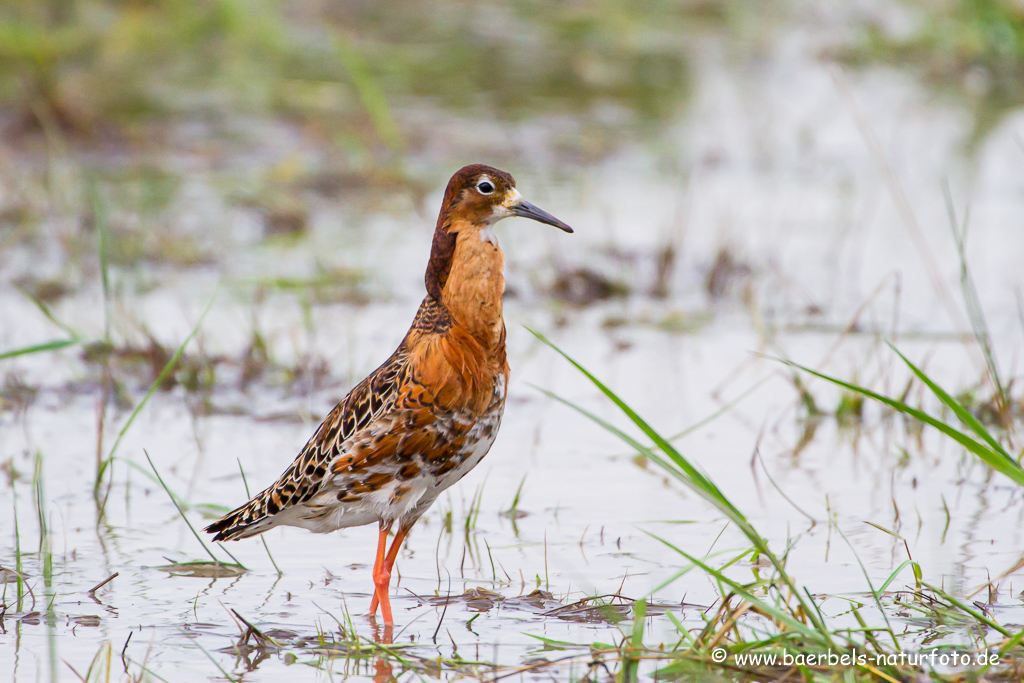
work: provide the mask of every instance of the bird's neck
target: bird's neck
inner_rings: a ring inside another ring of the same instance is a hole
[[[440,292],[440,301],[457,323],[465,328],[489,354],[503,353],[504,347],[505,331],[502,313],[502,300],[505,284],[503,273],[504,257],[492,230],[465,223],[453,222],[448,231],[456,237],[448,273]]]

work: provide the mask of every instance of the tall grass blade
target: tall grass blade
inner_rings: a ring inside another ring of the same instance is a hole
[[[4,352],[0,352],[0,360],[37,353],[57,350],[78,344],[82,342],[81,336],[74,330],[57,319],[46,304],[22,289],[19,289],[40,311],[45,317],[69,335],[69,339],[56,340]]]
[[[897,637],[894,632],[887,613],[884,608],[881,601],[882,589],[876,590],[872,584],[869,573],[847,537],[837,526],[837,532],[850,549],[860,569],[869,588],[876,606],[886,625],[886,630],[892,638],[893,644],[897,650],[901,647]],[[887,586],[889,581],[885,581]]]
[[[41,313],[53,324],[65,332],[72,338],[78,339],[82,336],[74,329],[60,320],[54,315],[49,306],[37,297],[31,294],[25,290],[19,287],[19,291],[34,304]]]
[[[181,517],[186,523],[193,535],[200,544],[204,550],[217,565],[224,564],[213,553],[188,519],[178,501],[164,481],[155,466],[147,451],[144,450],[144,454],[160,484],[168,495]],[[244,569],[246,568],[232,556],[238,566]]]
[[[957,609],[969,615],[978,622],[998,632],[1009,639],[1014,636],[1013,632],[996,622],[981,611],[952,596],[940,588],[925,583],[929,590]]]
[[[272,555],[266,540],[265,536],[261,535],[260,538],[270,561],[279,577],[283,575],[283,572],[281,571]],[[240,460],[236,458],[242,478],[247,497],[251,498],[251,493],[247,482],[247,478]]]
[[[880,586],[877,590],[878,595],[884,594],[889,585],[894,581],[904,568],[910,566],[915,577],[916,582],[920,583],[920,575],[921,569],[917,562],[911,559],[909,559],[902,562]]]
[[[961,422],[967,426],[979,436],[995,451],[1015,464],[1017,463],[982,424],[979,420],[907,358],[894,345],[888,344],[892,349],[914,373],[957,417]]]
[[[619,397],[591,373],[539,332],[526,328],[542,342],[557,352],[585,376],[608,398],[643,432],[668,459],[663,458],[651,449],[608,422],[581,407],[550,392],[540,389],[548,396],[574,409],[617,436],[713,505],[740,529],[760,554],[764,555],[774,567],[780,579],[789,589],[791,595],[801,604],[803,611],[819,633],[831,642],[831,637],[825,625],[818,616],[816,606],[809,603],[785,569],[782,561],[769,547],[767,541],[722,492],[713,481],[691,463]]]
[[[17,501],[12,482],[12,499],[15,545],[15,566],[17,574],[17,611],[22,613],[26,585],[23,572],[23,564],[17,510]]]
[[[359,98],[369,117],[377,134],[385,145],[392,150],[400,150],[404,145],[401,133],[393,117],[386,98],[377,83],[364,58],[345,36],[336,33],[333,40],[336,55],[348,74]]]
[[[102,486],[105,475],[110,466],[119,445],[137,417],[143,409],[154,392],[159,388],[174,369],[182,356],[186,348],[198,332],[216,300],[217,292],[215,291],[205,309],[189,334],[164,366],[120,431],[105,459],[99,464],[96,480],[94,484],[94,495],[99,505],[101,512],[104,508],[109,492],[109,485],[107,492],[100,498],[99,491]]]
[[[5,352],[0,352],[0,360],[4,360],[20,356],[49,351],[58,350],[81,343],[81,339],[76,338],[70,339],[56,340],[17,349],[10,350]]]
[[[823,629],[812,629],[786,611],[778,608],[759,597],[746,585],[742,584],[727,576],[720,570],[715,568],[694,556],[672,545],[665,540],[656,535],[650,534],[656,539],[675,550],[687,560],[694,565],[722,584],[729,587],[731,591],[780,623],[810,639],[817,640],[819,635],[828,632]]]
[[[928,425],[955,440],[995,470],[1003,474],[1018,484],[1024,486],[1024,468],[1005,451],[974,417],[920,370],[900,354],[911,369],[936,395],[947,406],[967,425],[984,439],[984,444],[921,410],[912,407],[901,401],[887,397],[860,386],[838,379],[788,360],[779,360],[790,366],[877,401]]]
[[[1003,415],[1009,406],[1009,398],[1005,387],[1000,378],[994,349],[982,306],[974,281],[969,268],[966,253],[966,243],[969,220],[969,208],[965,213],[962,227],[958,232],[956,214],[948,182],[943,184],[943,191],[952,232],[960,264],[960,283],[969,320],[976,340],[982,351],[990,378],[995,388],[1000,411]]]
[[[632,632],[629,641],[629,647],[622,663],[622,681],[630,683],[638,680],[638,673],[640,660],[632,655],[642,651],[643,645],[644,622],[646,617],[646,602],[642,599],[634,602],[634,620]]]
[[[143,398],[136,407],[123,427],[108,454],[108,459],[114,455],[121,441],[138,415],[145,406],[149,399],[173,371],[188,345],[197,334],[216,299],[216,291],[194,327],[172,356],[164,366],[154,382],[150,386]]]

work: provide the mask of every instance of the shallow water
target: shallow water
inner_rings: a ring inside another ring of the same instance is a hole
[[[702,501],[665,477],[596,425],[538,391],[542,387],[616,422],[626,423],[578,372],[524,328],[539,330],[595,373],[659,430],[670,435],[737,403],[678,442],[779,550],[792,540],[788,569],[842,621],[847,597],[869,590],[859,560],[876,587],[911,553],[927,580],[963,596],[1014,565],[1024,544],[1020,491],[929,430],[919,434],[868,405],[862,422],[845,427],[825,418],[811,431],[781,356],[898,396],[909,376],[882,341],[889,338],[947,387],[970,388],[984,375],[983,360],[969,334],[941,183],[948,181],[959,215],[970,205],[968,256],[1001,366],[1009,377],[1020,367],[1024,197],[1019,140],[1024,113],[1012,114],[971,153],[964,148],[972,123],[956,103],[936,98],[908,75],[883,67],[852,73],[816,58],[845,32],[847,16],[806,9],[782,21],[759,51],[735,51],[730,35],[707,38],[692,65],[693,100],[654,142],[629,142],[594,163],[565,166],[532,150],[515,173],[525,196],[577,228],[572,236],[511,220],[498,229],[508,261],[509,400],[499,438],[486,460],[426,513],[400,556],[394,594],[396,642],[413,644],[409,657],[487,662],[471,671],[512,673],[546,656],[537,637],[576,643],[619,642],[628,624],[560,618],[552,609],[594,595],[648,596],[695,628],[719,592],[695,571],[662,586],[685,562],[655,535],[697,555],[747,547],[740,535]],[[258,328],[278,364],[307,373],[293,382],[271,373],[240,390],[237,366],[222,364],[205,408],[181,386],[154,395],[118,445],[105,517],[99,521],[93,499],[100,377],[78,348],[6,360],[3,371],[40,391],[26,408],[0,412],[0,458],[18,472],[0,498],[0,565],[14,567],[16,537],[34,597],[15,610],[8,583],[0,649],[0,675],[14,681],[73,679],[68,664],[83,674],[105,641],[130,665],[171,680],[308,680],[377,676],[374,659],[326,658],[316,649],[319,633],[334,634],[349,620],[361,638],[376,635],[366,617],[376,530],[366,526],[321,537],[291,528],[266,534],[280,577],[257,539],[227,546],[248,572],[220,579],[174,576],[160,566],[207,558],[165,492],[150,479],[147,452],[171,489],[190,505],[236,506],[246,498],[238,462],[255,490],[274,480],[332,404],[397,345],[422,296],[421,275],[445,170],[438,172],[422,203],[388,194],[378,204],[312,199],[308,233],[298,239],[262,241],[258,215],[222,200],[219,187],[244,181],[246,157],[215,170],[198,158],[178,162],[183,186],[167,220],[215,253],[213,263],[190,268],[153,264],[114,269],[114,337],[145,345],[144,329],[173,350],[217,296],[190,350],[238,359]],[[2,279],[72,273],[83,284],[53,307],[56,318],[91,338],[102,338],[103,299],[96,272],[66,267],[60,249],[44,240],[6,247]],[[16,348],[62,336],[17,289],[0,288],[0,349]],[[295,277],[334,267],[363,270],[365,304],[254,285],[261,279]],[[550,286],[557,274],[586,266],[628,284],[630,296],[582,306],[556,302]],[[1003,623],[1022,623],[1020,570],[1001,579],[992,614]],[[231,609],[284,645],[262,654],[232,648],[241,634]],[[719,300],[709,300],[704,281],[723,246],[738,260]],[[657,251],[673,240],[677,256],[665,299],[651,296]],[[957,629],[926,629],[906,620],[907,643],[965,642]],[[292,145],[309,152],[284,124],[267,124],[275,138],[253,158],[271,158]],[[478,123],[487,134],[529,135],[560,124],[541,119],[531,124]],[[39,485],[52,555],[52,581],[45,580],[34,488]],[[525,678],[578,678],[587,670],[583,661],[516,673]],[[668,618],[652,616],[646,642],[678,641]],[[110,449],[131,411],[109,410],[103,448]],[[141,399],[152,378],[123,373],[131,404]],[[835,407],[837,391],[804,378],[822,408]],[[496,592],[474,601],[437,601],[475,588]],[[506,516],[521,481],[520,518]],[[208,520],[195,506],[185,514],[197,528]],[[119,576],[90,596],[88,590],[115,572]],[[539,589],[552,595],[541,601],[521,599]],[[441,132],[455,120],[436,113]],[[420,164],[442,166],[429,150]],[[749,581],[751,566],[731,570]],[[898,540],[864,521],[903,535]],[[447,664],[440,677],[460,675]]]

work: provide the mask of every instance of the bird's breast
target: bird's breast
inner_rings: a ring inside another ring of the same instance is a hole
[[[486,348],[495,350],[504,344],[503,301],[505,282],[503,274],[504,257],[495,240],[485,239],[484,231],[473,229],[464,229],[458,233],[458,239],[450,271],[442,295],[442,303],[452,316]]]
[[[444,331],[416,335],[409,346],[412,380],[424,393],[422,400],[441,413],[461,414],[478,417],[490,412],[497,404],[503,406],[509,372],[504,347],[504,329],[502,325],[500,341],[495,347],[486,347],[463,325],[456,323]]]

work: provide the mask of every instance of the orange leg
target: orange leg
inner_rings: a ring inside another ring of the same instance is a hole
[[[378,543],[372,576],[375,587],[374,595],[372,600],[369,615],[373,616],[376,612],[382,584],[386,586],[386,581],[383,577],[385,554],[387,547],[387,541],[388,529],[381,524]]]
[[[391,608],[388,593],[391,573],[402,543],[406,535],[406,531],[400,528],[396,535],[385,558],[384,549],[386,543],[387,529],[382,528],[378,546],[377,557],[373,576],[376,589],[370,608],[370,615],[375,614],[379,603],[385,625],[393,624]]]

